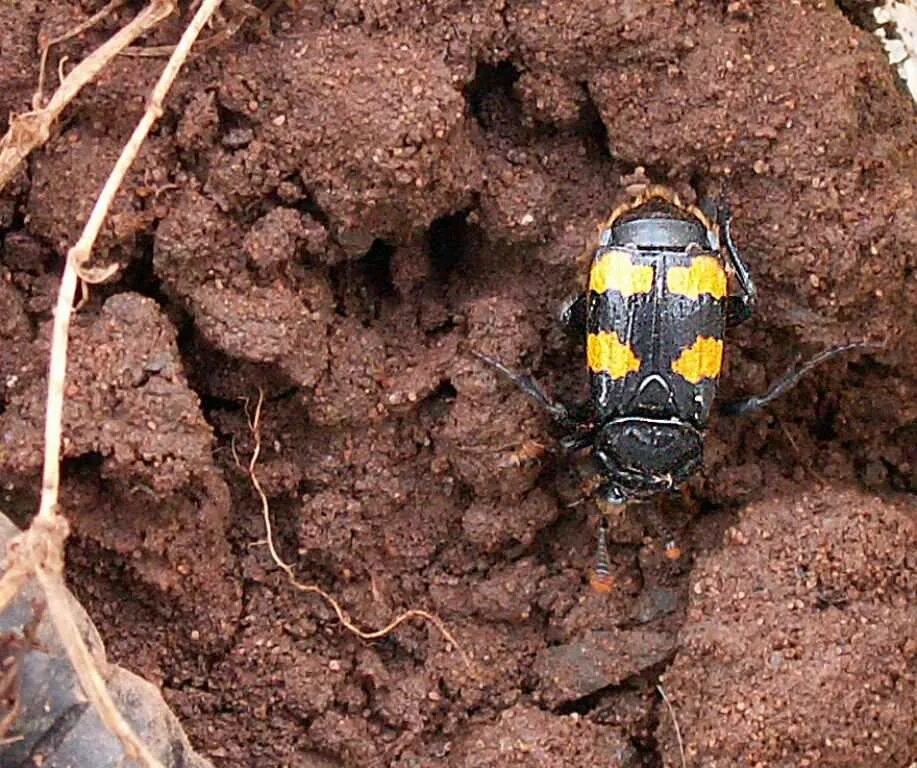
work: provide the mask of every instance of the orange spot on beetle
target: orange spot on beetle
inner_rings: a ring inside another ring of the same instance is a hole
[[[698,256],[692,259],[690,267],[676,266],[669,268],[666,275],[667,288],[670,293],[686,296],[696,300],[701,294],[708,294],[717,299],[721,299],[726,295],[727,287],[727,281],[726,274],[720,261],[715,256]]]
[[[679,356],[672,364],[672,370],[692,384],[696,384],[705,378],[714,378],[718,376],[722,368],[723,340],[706,337],[698,337],[690,347],[683,349]]]
[[[635,265],[631,258],[631,254],[625,250],[611,250],[599,256],[593,264],[590,272],[589,289],[597,293],[604,293],[608,291],[618,291],[625,297],[650,291],[653,283],[654,269],[651,265]]]
[[[640,362],[629,345],[620,341],[616,332],[602,332],[594,334],[589,334],[587,338],[587,361],[589,369],[596,373],[607,373],[614,379],[624,378],[628,373],[640,371]]]

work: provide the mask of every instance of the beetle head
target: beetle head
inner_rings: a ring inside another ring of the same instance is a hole
[[[698,470],[702,461],[703,443],[701,434],[692,426],[677,419],[655,419],[640,417],[626,417],[609,421],[596,434],[593,453],[600,472],[607,482],[606,494],[609,502],[620,503],[628,499],[645,497],[677,487]]]

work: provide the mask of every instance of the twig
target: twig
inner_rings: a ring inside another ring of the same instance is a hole
[[[200,56],[215,47],[231,40],[249,20],[259,19],[262,25],[269,27],[272,16],[286,4],[286,0],[276,0],[272,4],[263,10],[249,3],[232,3],[232,10],[237,11],[237,15],[228,21],[224,20],[225,26],[206,38],[199,41],[195,47],[194,56]],[[142,47],[132,46],[125,49],[120,55],[127,57],[144,58],[163,58],[171,54],[175,46],[169,45],[158,45]]]
[[[389,634],[401,624],[412,619],[420,619],[430,622],[459,654],[472,675],[476,676],[473,664],[461,646],[445,626],[441,619],[433,614],[421,609],[410,609],[398,615],[382,628],[375,630],[364,630],[353,623],[343,610],[337,600],[316,585],[301,583],[296,577],[292,566],[284,561],[275,547],[268,500],[255,471],[261,450],[260,421],[264,397],[261,388],[253,417],[249,417],[249,426],[254,442],[254,446],[247,470],[253,486],[261,502],[261,508],[266,534],[266,542],[272,559],[279,568],[284,571],[291,585],[299,591],[305,593],[317,594],[330,605],[342,626],[353,634],[365,640],[379,639]]]
[[[52,332],[46,413],[44,467],[39,511],[28,530],[8,548],[8,570],[0,582],[0,597],[9,600],[31,571],[43,589],[55,627],[85,694],[106,726],[120,741],[126,758],[141,761],[149,768],[162,768],[161,763],[151,754],[116,708],[70,611],[63,579],[63,547],[68,531],[67,521],[58,512],[64,382],[66,374],[69,324],[78,277],[91,281],[105,278],[111,271],[87,270],[85,266],[109,208],[128,170],[153,124],[163,113],[163,101],[202,28],[219,5],[221,0],[204,0],[183,34],[154,88],[144,114],[121,153],[96,202],[79,240],[68,252],[59,290]],[[154,0],[129,26],[133,28],[132,37],[123,29],[88,58],[106,62],[126,44],[124,39],[136,37],[138,29],[164,17],[163,10],[172,8],[171,0]],[[56,92],[47,109],[55,115],[60,111],[61,92],[87,60],[80,64]],[[87,82],[85,68],[78,87]],[[99,54],[105,48],[109,57]],[[49,122],[43,126],[46,134]]]
[[[682,768],[686,768],[686,757],[678,721],[673,707],[664,689],[661,684],[657,684],[656,687],[668,709],[673,724],[680,756]]]
[[[26,583],[31,573],[31,567],[22,559],[15,557],[12,552],[8,551],[6,570],[0,578],[0,611],[2,611],[18,592],[21,587]]]
[[[41,109],[43,100],[43,91],[47,59],[50,48],[73,38],[92,27],[126,2],[128,0],[111,0],[104,7],[69,31],[50,40],[39,40],[40,60],[39,79],[37,88],[32,100],[32,108],[36,110]]]
[[[136,46],[131,46],[122,51],[120,55],[130,58],[166,58],[174,52],[175,45],[166,44],[162,45],[140,47]],[[242,26],[242,22],[230,29],[219,31],[201,41],[195,49],[193,57],[201,56],[213,48],[231,39]]]
[[[46,106],[11,117],[8,131],[0,141],[0,191],[12,179],[20,163],[31,151],[45,142],[50,135],[50,127],[64,109],[76,96],[85,85],[93,80],[120,51],[172,13],[175,0],[152,0],[149,4],[131,21],[100,46],[70,72],[54,93]]]
[[[163,101],[186,58],[193,43],[206,21],[219,5],[222,0],[205,0],[187,27],[155,86],[144,113],[124,147],[93,208],[79,240],[69,250],[56,306],[49,375],[49,392],[46,417],[44,477],[39,517],[53,515],[57,504],[59,482],[63,389],[66,367],[69,322],[77,276],[89,282],[100,282],[111,276],[118,266],[112,265],[103,270],[90,270],[85,267],[104,220],[123,180],[153,125],[163,114]]]

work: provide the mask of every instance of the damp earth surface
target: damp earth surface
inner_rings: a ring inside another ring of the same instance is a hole
[[[478,766],[904,766],[917,755],[915,567],[917,228],[917,126],[914,107],[852,2],[698,2],[328,0],[252,6],[228,2],[175,87],[105,225],[94,263],[120,265],[116,280],[93,288],[74,321],[65,414],[62,508],[72,523],[67,575],[117,662],[159,685],[199,752],[220,768]],[[581,256],[603,218],[647,179],[672,185],[686,200],[726,199],[734,212],[734,235],[759,284],[758,313],[728,338],[722,397],[759,392],[802,355],[839,342],[869,341],[878,348],[829,362],[762,415],[710,424],[703,471],[681,497],[611,518],[611,592],[595,593],[587,580],[601,510],[583,497],[590,478],[582,462],[560,457],[550,423],[528,399],[471,354],[478,351],[535,374],[555,396],[573,402],[586,391],[582,346],[557,327],[556,310],[584,281]],[[24,524],[37,505],[50,315],[61,267],[164,62],[160,56],[121,56],[75,101],[51,138],[0,196],[0,469],[3,510]],[[0,7],[0,115],[26,110],[38,81],[38,37],[54,37],[83,21],[103,3],[24,0]],[[270,504],[277,548],[300,578],[336,595],[353,621],[370,629],[413,607],[438,614],[471,660],[470,669],[432,624],[413,620],[373,643],[347,633],[321,598],[296,592],[269,557],[261,508],[247,469],[256,442],[249,423],[262,392],[258,476]],[[63,55],[76,62],[137,11],[128,3],[94,29],[52,51],[50,82]],[[142,44],[171,46],[189,15],[187,4]]]

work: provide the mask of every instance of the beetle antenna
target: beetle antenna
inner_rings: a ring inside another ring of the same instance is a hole
[[[598,530],[595,563],[590,578],[590,584],[595,591],[601,593],[606,593],[610,591],[614,581],[611,573],[610,558],[607,541],[608,521],[603,516]]]

